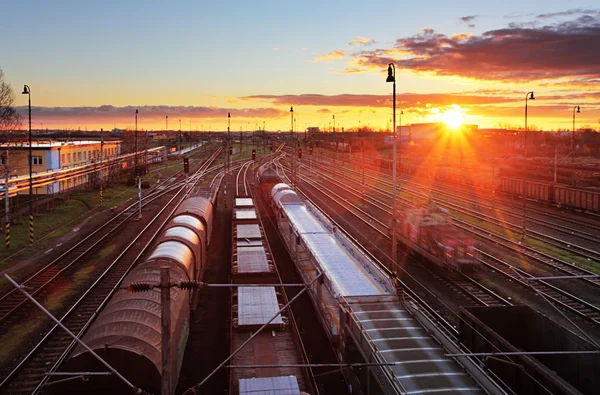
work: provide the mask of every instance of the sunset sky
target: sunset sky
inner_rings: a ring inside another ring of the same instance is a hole
[[[30,85],[33,109],[33,128],[133,128],[135,108],[139,108],[139,129],[165,129],[165,116],[169,115],[169,128],[189,130],[226,130],[229,111],[232,131],[251,130],[265,122],[267,130],[290,130],[290,106],[294,107],[297,131],[309,126],[328,127],[334,114],[337,128],[364,125],[386,129],[392,117],[392,84],[385,82],[388,62],[395,62],[397,73],[397,107],[404,112],[402,124],[447,120],[446,112],[482,127],[523,126],[525,93],[534,90],[536,99],[530,103],[528,124],[546,130],[571,129],[574,105],[581,105],[581,114],[577,114],[577,126],[600,128],[600,8],[592,1],[519,0],[489,1],[480,0],[411,2],[395,1],[214,1],[57,1],[12,1],[3,3],[0,30],[0,67],[14,88],[19,109],[24,110],[28,99],[20,94],[24,83]]]

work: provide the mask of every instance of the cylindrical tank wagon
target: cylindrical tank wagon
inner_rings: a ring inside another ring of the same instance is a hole
[[[85,343],[135,385],[151,393],[161,393],[161,294],[159,288],[151,291],[130,294],[125,290],[117,290],[82,338]],[[212,228],[213,204],[203,197],[192,197],[185,200],[175,212],[161,234],[147,259],[132,270],[123,281],[124,285],[140,283],[160,284],[160,268],[166,265],[170,267],[170,281],[175,283],[183,281],[200,280],[206,266],[206,248],[209,242]],[[175,389],[177,383],[189,330],[190,312],[195,304],[193,291],[172,287],[171,292],[171,389]],[[121,390],[123,385],[113,376],[92,376],[89,381],[72,380],[68,387],[61,385],[60,392],[79,391],[89,391],[96,393]],[[61,371],[105,371],[104,367],[83,347],[78,345],[62,367]]]

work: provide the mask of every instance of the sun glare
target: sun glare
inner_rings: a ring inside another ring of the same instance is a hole
[[[452,129],[459,129],[462,124],[463,120],[463,113],[458,110],[452,109],[445,111],[442,115],[441,113],[441,118],[448,127]]]

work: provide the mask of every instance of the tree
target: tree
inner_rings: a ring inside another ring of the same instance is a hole
[[[15,95],[11,85],[4,81],[4,75],[2,70],[0,67],[0,130],[10,130],[19,127],[21,124],[21,117],[13,107],[15,98]]]

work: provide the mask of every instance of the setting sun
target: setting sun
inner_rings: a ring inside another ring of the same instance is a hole
[[[463,114],[460,110],[452,109],[451,110],[447,110],[443,113],[442,113],[440,117],[447,126],[452,129],[459,129],[462,124],[463,118]]]

